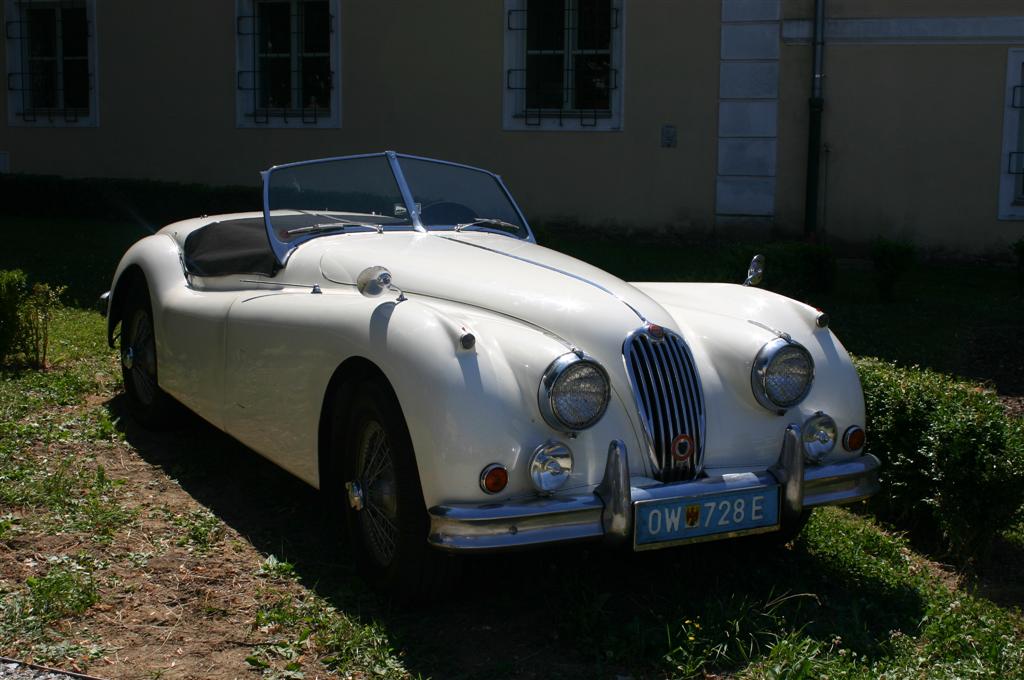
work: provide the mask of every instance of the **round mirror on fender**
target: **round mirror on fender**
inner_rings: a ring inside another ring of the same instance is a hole
[[[763,278],[766,258],[761,254],[757,254],[752,259],[749,266],[746,279],[743,284],[745,286],[757,286],[762,282]]]
[[[377,297],[383,294],[385,290],[390,288],[392,280],[390,272],[386,268],[379,266],[372,266],[363,270],[357,277],[356,286],[359,292],[366,297]]]

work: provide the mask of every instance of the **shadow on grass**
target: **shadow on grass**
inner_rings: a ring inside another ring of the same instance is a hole
[[[357,575],[346,544],[332,541],[319,493],[199,419],[191,416],[177,431],[157,433],[145,430],[126,415],[123,395],[106,404],[142,458],[165,471],[184,489],[263,552],[292,562],[301,581],[339,609],[364,621],[373,620],[384,626],[410,673],[438,677],[557,677],[618,673],[633,675],[677,673],[680,653],[705,658],[709,670],[738,668],[759,657],[776,637],[797,631],[827,645],[840,635],[844,646],[868,657],[884,656],[892,629],[914,635],[925,608],[916,589],[846,571],[802,548],[765,550],[737,541],[646,553],[610,552],[591,544],[466,559],[459,583],[437,605],[415,609],[394,606],[372,594]],[[691,633],[704,642],[703,649],[685,651]]]

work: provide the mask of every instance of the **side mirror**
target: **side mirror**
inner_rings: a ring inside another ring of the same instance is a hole
[[[765,256],[761,254],[757,254],[752,259],[748,269],[746,278],[743,284],[745,286],[757,286],[762,282],[764,273],[765,263]]]
[[[357,290],[364,296],[370,298],[380,297],[385,291],[393,291],[398,293],[397,303],[407,299],[402,291],[393,285],[391,272],[382,266],[372,266],[365,269],[358,275],[356,283]]]

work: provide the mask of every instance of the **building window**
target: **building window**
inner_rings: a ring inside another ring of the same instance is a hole
[[[340,124],[339,79],[339,48],[338,0],[246,0],[239,3],[238,32],[238,124],[243,127],[336,127]]]
[[[94,125],[96,121],[96,103],[94,81],[95,50],[93,24],[93,3],[82,0],[41,1],[37,0],[9,0],[6,4],[6,30],[8,65],[8,99],[9,121],[16,125]]]
[[[506,63],[504,109],[505,127],[509,129],[576,129],[621,130],[623,0],[506,0]]]
[[[999,198],[999,219],[1024,220],[1024,49],[1009,49],[1005,99],[1002,165]]]

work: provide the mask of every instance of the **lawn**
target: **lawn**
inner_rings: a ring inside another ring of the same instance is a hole
[[[197,419],[170,433],[147,433],[124,416],[116,354],[105,346],[102,318],[88,310],[68,309],[55,322],[54,368],[44,373],[4,371],[0,383],[0,655],[34,659],[107,677],[321,677],[332,672],[351,677],[700,677],[726,674],[753,678],[1024,677],[1024,576],[1017,561],[1015,573],[963,575],[916,551],[909,539],[845,509],[821,510],[791,547],[764,552],[743,541],[631,555],[578,547],[472,560],[446,604],[420,611],[391,606],[372,595],[357,577],[346,541],[331,538],[315,492]],[[1020,296],[1011,271],[956,267],[920,267],[898,290],[894,304],[875,302],[869,268],[843,266],[833,293],[812,301],[832,313],[836,330],[852,351],[962,372],[1012,386],[995,357],[974,362],[972,348],[992,346],[985,333],[1019,333]],[[139,235],[131,226],[97,222],[5,220],[5,231],[16,224],[14,242],[0,257],[0,269],[20,265],[34,278],[69,285],[71,299],[86,305],[105,288],[121,248]],[[579,254],[630,278],[690,278],[677,268],[698,259],[704,272],[715,270],[691,248],[642,245],[628,259],[596,246]],[[69,246],[44,255],[30,235],[43,233]]]

